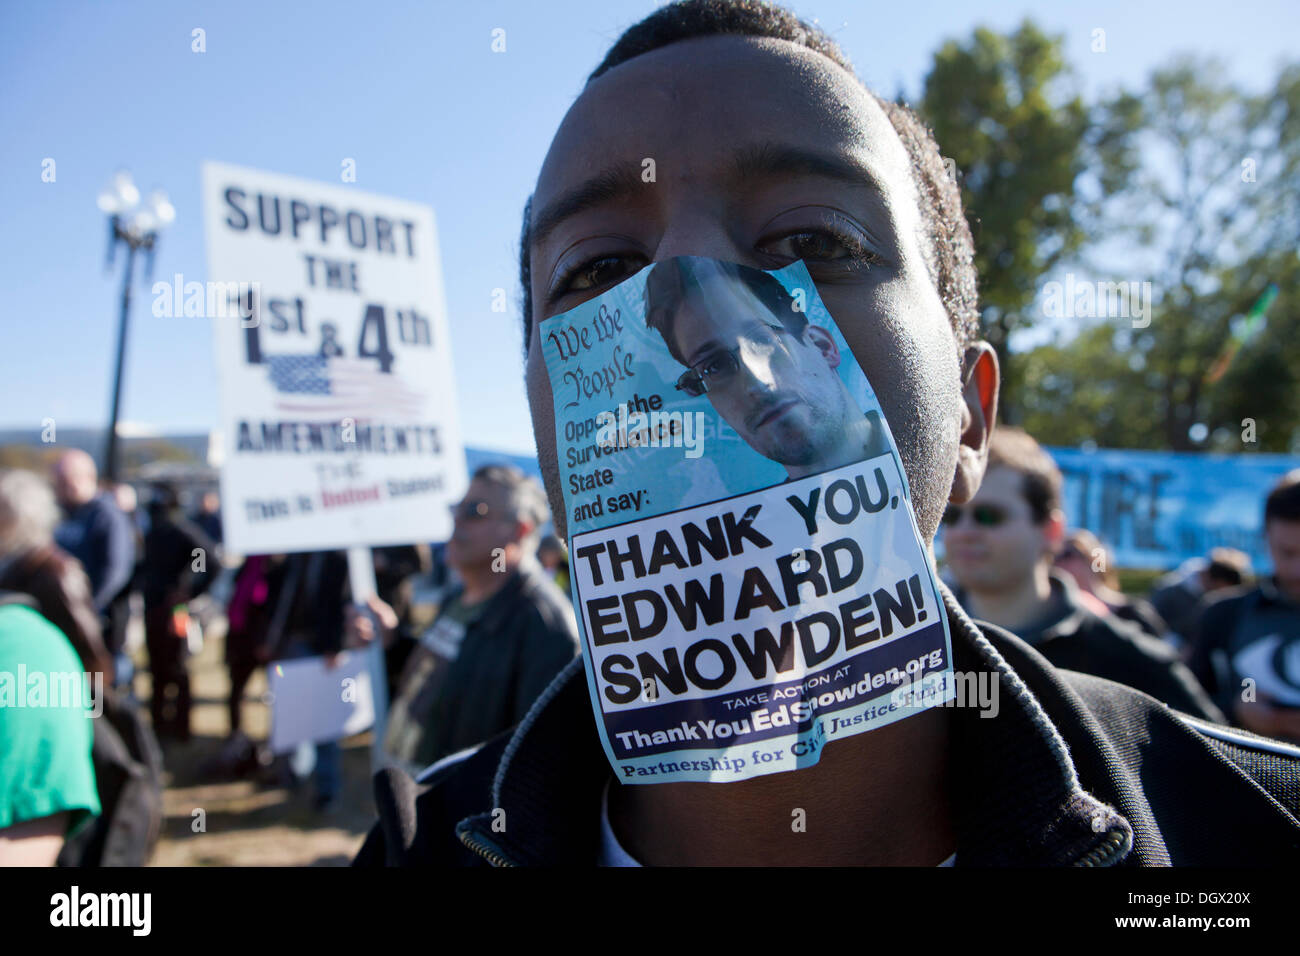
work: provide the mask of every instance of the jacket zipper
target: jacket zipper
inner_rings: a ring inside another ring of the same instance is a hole
[[[512,867],[516,865],[505,857],[497,848],[486,842],[478,840],[466,830],[457,833],[458,837],[464,845],[489,862],[493,867]]]
[[[1114,858],[1124,843],[1124,834],[1119,831],[1111,831],[1107,836],[1105,843],[1091,851],[1074,864],[1080,867],[1092,867],[1109,866],[1114,862]]]

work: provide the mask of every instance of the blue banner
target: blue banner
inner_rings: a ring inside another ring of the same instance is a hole
[[[1082,451],[1077,448],[1046,448],[1064,474],[1064,509],[1069,526],[1090,529],[1113,552],[1115,564],[1122,567],[1168,569],[1217,547],[1237,548],[1250,556],[1257,575],[1272,568],[1262,528],[1263,503],[1269,491],[1281,476],[1300,465],[1300,457],[1274,454],[1231,455],[1119,450]]]

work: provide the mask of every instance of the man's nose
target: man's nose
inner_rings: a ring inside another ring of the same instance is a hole
[[[691,202],[667,210],[666,220],[669,224],[654,251],[654,262],[664,261],[679,256],[695,256],[745,264],[749,264],[744,249],[728,231],[722,219],[722,211],[713,207],[696,195]]]
[[[954,523],[942,525],[946,542],[949,538],[962,539],[973,534],[978,534],[981,530],[979,526],[968,513],[962,512]]]
[[[737,356],[738,372],[745,390],[749,395],[757,397],[776,390],[776,383],[771,364],[771,356],[754,349],[742,342]]]

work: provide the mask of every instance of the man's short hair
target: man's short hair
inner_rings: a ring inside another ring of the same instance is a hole
[[[151,506],[156,509],[169,510],[179,508],[180,500],[179,488],[172,482],[155,482],[152,487]]]
[[[688,364],[677,348],[674,332],[674,325],[678,311],[685,300],[701,291],[700,279],[689,258],[676,258],[653,265],[648,275],[645,288],[646,325],[659,332],[673,357],[682,365]],[[795,338],[801,338],[808,324],[806,313],[797,308],[794,298],[775,277],[761,270],[731,263],[709,263],[725,276],[740,280]]]
[[[883,110],[907,151],[918,191],[923,230],[922,252],[930,274],[953,327],[959,357],[977,336],[979,319],[973,237],[963,211],[960,188],[946,168],[937,143],[930,131],[909,107],[883,99],[862,85]],[[691,38],[722,35],[789,40],[826,57],[857,78],[849,59],[828,35],[780,6],[755,0],[683,0],[660,8],[624,32],[589,77],[588,82],[638,56]],[[524,205],[520,251],[520,277],[522,286],[524,352],[529,350],[533,314],[529,241],[532,199]]]
[[[1250,559],[1244,552],[1230,548],[1214,548],[1209,552],[1207,565],[1203,573],[1209,578],[1230,587],[1234,587],[1242,584],[1251,571]]]
[[[489,464],[478,467],[471,476],[471,481],[478,480],[497,486],[507,493],[512,518],[531,524],[533,531],[528,537],[540,537],[540,529],[550,520],[550,513],[545,494],[540,484],[533,478],[514,466],[502,464]]]
[[[1277,520],[1292,522],[1300,522],[1300,468],[1291,471],[1282,477],[1269,493],[1266,499],[1264,511],[1264,523],[1266,527],[1270,521]]]
[[[537,551],[539,555],[550,553],[556,554],[562,561],[568,561],[569,557],[567,546],[563,540],[553,533],[543,537],[539,543]]]
[[[1022,493],[1029,505],[1034,522],[1040,524],[1046,521],[1054,510],[1060,508],[1063,482],[1062,473],[1052,459],[1028,433],[1019,427],[998,425],[994,430],[989,443],[988,468],[1003,467],[1016,471],[1023,476]]]

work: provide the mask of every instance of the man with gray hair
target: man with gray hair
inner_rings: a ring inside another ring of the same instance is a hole
[[[535,556],[542,529],[551,516],[540,483],[512,466],[488,465],[475,470],[464,499],[453,507],[454,531],[446,547],[446,560],[464,583],[448,595],[432,625],[419,637],[400,635],[396,613],[376,597],[370,604],[388,647],[403,639],[414,641],[390,708],[384,747],[390,759],[413,774],[443,757],[489,739],[517,724],[552,679],[578,652],[576,624],[570,603],[540,567]],[[350,613],[347,630],[354,643],[374,638],[369,619]]]
[[[113,661],[103,642],[99,615],[93,603],[91,585],[79,562],[55,544],[54,530],[61,517],[54,495],[48,484],[32,472],[19,469],[2,469],[0,473],[0,590],[18,592],[32,598],[38,611],[68,638],[87,672],[104,674],[105,683],[113,683]]]

